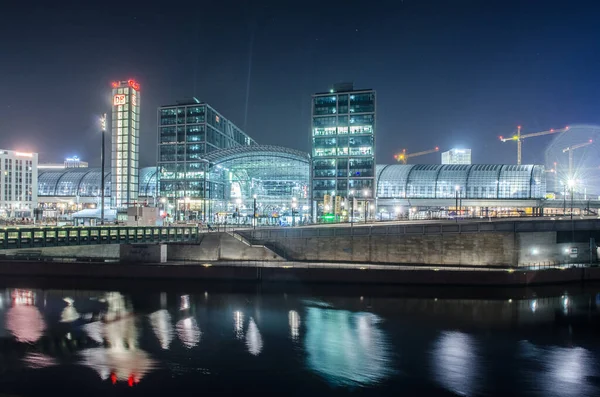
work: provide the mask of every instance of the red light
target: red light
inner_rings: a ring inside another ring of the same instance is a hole
[[[140,85],[135,80],[131,79],[129,80],[128,81],[128,85],[137,91],[138,90],[140,89]]]
[[[439,149],[439,147],[435,147],[435,150],[438,151]]]
[[[521,129],[521,126],[519,124],[518,129]]]
[[[119,83],[115,81],[114,80],[111,84],[113,88],[117,88],[119,85]]]
[[[554,132],[554,129],[550,129],[550,132]]]
[[[113,373],[115,372],[111,373],[110,378],[113,385],[116,384],[117,380],[117,377],[115,373]]]
[[[566,125],[565,130],[568,130],[569,128],[569,126],[567,126]]]
[[[499,136],[499,139],[502,140],[503,140],[503,136]]]
[[[594,141],[591,139],[588,141],[591,143]]]
[[[133,387],[134,382],[134,378],[133,375],[130,375],[129,379],[128,377],[128,383],[129,387]]]

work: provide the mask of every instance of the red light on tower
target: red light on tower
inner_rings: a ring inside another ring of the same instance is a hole
[[[439,151],[439,147],[436,146],[435,149],[437,151]]]
[[[550,132],[554,132],[554,129],[550,129]]]
[[[140,85],[135,80],[131,79],[128,80],[128,85],[137,91],[140,89]]]
[[[110,378],[113,385],[116,384],[117,380],[117,377],[115,373],[114,372],[110,374]]]
[[[111,83],[111,86],[114,88],[118,88],[119,84],[118,82],[114,81]]]
[[[565,130],[568,130],[569,128],[569,126],[567,126],[566,125]]]
[[[499,139],[502,140],[503,140],[503,136],[499,136]]]
[[[590,138],[589,143],[593,143],[593,140],[591,139]]]

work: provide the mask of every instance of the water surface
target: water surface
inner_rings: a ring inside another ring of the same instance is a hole
[[[467,395],[600,396],[599,294],[600,288],[563,287],[535,290],[508,290],[451,288],[335,287],[273,287],[168,283],[73,281],[68,285],[24,280],[6,280],[0,292],[0,392],[18,395],[81,395],[211,395],[215,394],[262,395]]]

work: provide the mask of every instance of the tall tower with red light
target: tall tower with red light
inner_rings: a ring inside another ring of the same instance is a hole
[[[134,80],[112,82],[112,145],[111,168],[111,190],[112,194],[111,201],[112,206],[118,208],[133,206],[138,201],[139,169],[139,134],[140,112],[140,85]]]

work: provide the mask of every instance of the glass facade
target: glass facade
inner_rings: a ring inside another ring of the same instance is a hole
[[[375,114],[376,106],[374,90],[354,90],[350,87],[346,86],[341,89],[335,89],[328,93],[316,94],[312,96],[312,114],[311,143],[313,160],[311,171],[311,194],[313,209],[313,216],[319,217],[329,214],[342,217],[342,209],[350,198],[355,198],[366,202],[374,199],[375,173]]]
[[[285,222],[307,222],[309,213],[309,157],[307,153],[275,146],[256,145],[227,149],[211,153],[206,157],[208,170],[206,179],[207,199],[200,203],[207,207],[196,209],[207,214],[206,218],[213,222],[221,222],[230,221],[244,223],[250,222],[254,213],[254,205],[256,201],[256,215],[260,223],[278,223],[280,219]],[[193,211],[193,207],[188,209]]]
[[[160,196],[166,198],[169,202],[169,207],[175,208],[181,206],[205,208],[202,200],[208,195],[210,187],[205,180],[206,156],[210,153],[223,149],[255,145],[255,141],[230,121],[226,119],[210,106],[194,99],[174,105],[159,107],[158,112],[158,165],[160,172]]]
[[[468,199],[544,199],[546,192],[546,180],[544,166],[537,165],[395,165],[377,165],[377,195],[378,199],[393,198],[438,199],[456,198],[457,190],[461,198]]]
[[[38,195],[41,197],[101,197],[101,168],[72,168],[74,169],[40,171],[37,181],[38,185]],[[140,179],[138,197],[155,197],[157,184],[157,171],[156,167],[145,167],[140,170]],[[110,171],[105,171],[105,197],[111,197],[112,175]]]
[[[113,177],[111,183],[111,204],[115,207],[124,207],[132,205],[138,201],[139,179],[139,143],[140,101],[139,84],[133,80],[112,82],[112,99],[113,103],[112,112],[112,159],[111,170]]]

